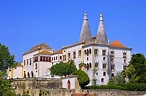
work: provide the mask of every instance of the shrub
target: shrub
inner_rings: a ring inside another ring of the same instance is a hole
[[[146,91],[146,84],[144,83],[129,83],[126,85],[126,89],[130,91]]]
[[[77,76],[79,83],[79,84],[82,89],[86,88],[84,87],[89,84],[90,80],[88,76],[84,71],[80,70],[76,70],[76,72],[75,70],[73,74],[76,75],[77,75]]]
[[[126,84],[122,84],[120,85],[112,84],[97,86],[88,86],[87,89],[117,89],[131,91],[146,91],[146,84],[144,83],[130,83]]]
[[[115,85],[102,85],[100,86],[88,86],[87,89],[117,89],[124,90],[126,88],[121,86]]]

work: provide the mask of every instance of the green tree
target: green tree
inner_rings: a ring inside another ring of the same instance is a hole
[[[4,78],[7,74],[6,73],[7,69],[11,67],[15,67],[17,64],[14,59],[14,55],[11,55],[8,49],[8,46],[7,48],[4,44],[3,46],[0,42],[0,96],[16,96],[16,95],[13,88],[12,87],[9,80]]]
[[[14,59],[14,55],[11,55],[7,46],[3,45],[0,43],[0,71],[4,71],[10,67],[15,67],[16,65],[16,63]]]
[[[90,80],[88,76],[84,71],[80,70],[76,70],[74,73],[75,76],[76,74],[79,82],[80,87],[83,89],[85,88],[85,86],[89,84]]]
[[[123,73],[124,73],[127,78],[128,76],[129,82],[134,83],[134,82],[137,83],[146,83],[146,60],[143,54],[139,53],[137,54],[133,54],[129,65]]]
[[[118,74],[110,79],[108,84],[114,84],[118,85],[125,84],[126,83],[124,75],[121,73],[116,73]]]
[[[82,69],[80,68],[85,67],[86,64],[82,62],[79,64],[79,67],[82,71]]]
[[[0,78],[0,96],[16,96],[16,95],[13,88],[12,87],[9,80],[8,79]],[[7,73],[1,72],[0,73],[2,78],[5,74]]]
[[[64,76],[68,75],[73,74],[74,71],[77,70],[75,66],[72,61],[70,62],[66,62],[68,63],[61,62],[58,64],[52,66],[50,70],[52,75],[57,75],[61,76],[66,75]]]

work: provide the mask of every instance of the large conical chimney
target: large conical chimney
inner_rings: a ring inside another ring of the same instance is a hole
[[[101,44],[108,44],[108,42],[105,30],[104,25],[103,19],[103,15],[101,13],[100,16],[99,24],[96,37],[98,43]]]
[[[81,30],[79,42],[87,41],[91,41],[92,38],[89,26],[88,21],[87,15],[88,14],[84,13],[84,16]]]

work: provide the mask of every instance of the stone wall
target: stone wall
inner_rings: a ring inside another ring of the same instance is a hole
[[[12,79],[11,82],[12,86],[18,89],[38,89],[42,88],[55,89],[60,89],[62,87],[62,83],[61,79],[53,78],[19,78],[17,79]]]
[[[59,89],[47,89],[43,88],[41,89],[35,89],[25,90],[25,92],[26,92],[31,96],[144,96],[142,95],[146,94],[146,90],[145,92],[143,91],[131,91],[117,90],[113,89],[115,90],[110,89],[110,90],[103,89],[95,90],[82,90],[80,93],[80,95],[76,95],[78,94],[74,91],[76,90]],[[15,91],[17,92],[15,93],[19,94],[23,94],[19,92],[24,92],[24,90],[20,89]],[[88,95],[89,94],[91,95]]]
[[[42,79],[38,78],[24,78],[22,79],[16,79],[12,80],[12,85],[14,89],[15,87],[15,91],[17,95],[18,93],[18,96],[20,96],[24,93],[23,92],[27,93],[31,96],[144,96],[142,95],[146,94],[146,91],[128,91],[112,89],[104,89],[88,90],[80,90],[80,88],[70,90],[66,89],[62,89],[61,87],[62,87],[61,79],[57,79],[53,78],[51,79],[43,78],[45,79],[41,78]],[[81,95],[75,95],[73,94],[78,93],[83,94]],[[87,95],[87,94],[91,94],[92,95]]]
[[[31,94],[31,96],[37,96],[39,95],[36,95],[40,93],[40,89],[42,88],[53,89],[58,89],[62,88],[62,83],[61,79],[51,78],[52,79],[48,78],[19,78],[17,79],[11,79],[11,84],[15,90],[17,94],[22,94],[24,92]]]
[[[116,89],[118,90],[114,89],[97,89],[95,90],[82,90],[83,94],[84,93],[94,94],[94,96],[144,96],[142,95],[146,94],[146,91],[130,91],[120,90]]]

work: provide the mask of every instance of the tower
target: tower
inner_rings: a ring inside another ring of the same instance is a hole
[[[107,45],[108,43],[108,42],[105,30],[104,25],[103,19],[103,15],[101,14],[100,13],[100,18],[97,32],[96,39],[99,44],[103,44]]]
[[[79,42],[85,41],[88,42],[86,41],[91,41],[92,38],[89,26],[88,21],[87,15],[88,14],[84,13],[84,16],[81,30]]]

